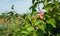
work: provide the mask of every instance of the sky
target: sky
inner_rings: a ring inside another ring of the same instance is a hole
[[[10,11],[11,10],[11,6],[14,5],[14,9],[16,12],[21,14],[22,13],[30,12],[29,9],[29,8],[32,4],[31,1],[33,0],[0,0],[0,14],[6,11]]]
[[[14,10],[19,14],[30,12],[31,12],[29,9],[29,8],[32,4],[32,1],[31,3],[32,0],[0,0],[0,14],[6,11],[11,11],[11,6],[14,5]],[[40,9],[42,6],[41,4]],[[59,0],[59,1],[60,1],[60,0]]]

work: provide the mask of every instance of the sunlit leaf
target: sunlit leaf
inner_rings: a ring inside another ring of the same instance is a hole
[[[55,20],[56,19],[52,19],[52,18],[48,20],[46,20],[47,23],[53,25],[51,26],[56,27]]]
[[[27,31],[23,30],[20,32],[23,33],[29,34]]]
[[[60,16],[58,16],[58,20],[60,20]]]
[[[60,36],[60,34],[57,34],[57,36]]]
[[[38,34],[37,33],[33,33],[33,35],[31,36],[38,36]]]
[[[26,30],[29,32],[33,31],[34,29],[31,25],[29,28],[28,26]]]
[[[45,8],[46,11],[49,12],[51,5],[49,3]]]
[[[37,26],[35,25],[41,24],[44,22],[41,20],[37,20],[34,25]]]
[[[44,26],[43,24],[39,26],[41,30],[43,30],[44,32],[45,28],[45,24]]]

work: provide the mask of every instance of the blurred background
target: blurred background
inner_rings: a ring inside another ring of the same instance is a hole
[[[32,1],[31,3],[32,0],[0,0],[0,14],[6,11],[10,11],[11,10],[11,6],[14,5],[14,10],[18,13],[22,14],[23,13],[30,12],[29,9],[29,8],[32,4]]]

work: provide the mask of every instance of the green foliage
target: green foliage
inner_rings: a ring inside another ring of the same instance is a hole
[[[49,0],[46,1],[48,2],[43,2],[45,6],[44,5],[44,9],[46,9],[46,13],[44,15],[44,20],[41,20],[37,14],[39,12],[33,12],[33,15],[32,13],[30,14],[18,15],[16,12],[16,14],[12,11],[9,12],[5,14],[4,12],[1,16],[3,19],[7,19],[7,21],[11,19],[12,17],[13,22],[12,23],[8,23],[0,24],[0,36],[60,36],[60,10],[59,6],[60,8],[60,3],[58,2],[57,1],[49,4],[48,3]],[[40,4],[40,1],[36,0],[39,1],[35,3],[34,4],[35,0],[31,1],[33,2],[33,6],[32,4],[33,7],[30,8],[35,8],[36,7],[39,2]],[[18,21],[15,20],[18,19]],[[13,7],[15,6],[11,6]],[[14,8],[12,8],[12,9],[13,9]],[[17,23],[16,24],[16,22],[17,22]]]
[[[54,19],[50,19],[45,21],[50,24],[54,27],[56,27],[55,24],[55,20]]]

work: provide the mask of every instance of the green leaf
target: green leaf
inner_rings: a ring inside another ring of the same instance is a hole
[[[50,5],[47,5],[45,8],[47,12],[49,11],[50,7]]]
[[[34,32],[32,36],[37,36],[39,35],[35,32],[35,34]]]
[[[34,23],[36,22],[36,19],[32,19],[31,17],[31,22]]]
[[[21,33],[25,33],[28,34],[28,32],[24,30],[22,30]]]
[[[59,5],[57,1],[53,3],[56,4],[58,6]]]
[[[15,10],[14,9],[14,5],[12,5],[11,9]]]
[[[31,26],[26,29],[29,33],[30,32],[34,30],[35,29]]]
[[[58,16],[58,20],[60,20],[60,16]]]
[[[60,9],[59,11],[58,9],[59,12],[56,13],[59,15],[60,15]]]
[[[40,25],[40,29],[44,31],[45,29],[45,25],[41,24],[43,25]]]
[[[48,2],[51,0],[46,0]]]
[[[49,2],[44,2],[45,7],[48,3]]]
[[[52,18],[48,20],[45,21],[50,24],[55,28],[56,28],[55,23],[55,19],[52,19]]]
[[[57,36],[60,36],[60,34],[57,34]]]
[[[37,20],[34,25],[36,26],[37,25],[43,23],[43,21],[41,20]]]

